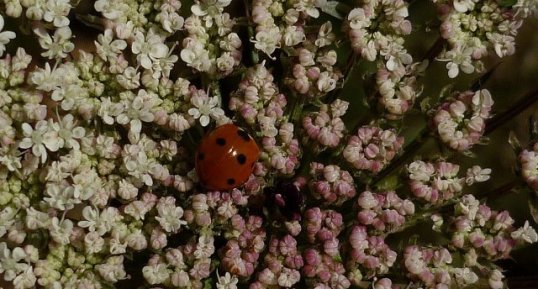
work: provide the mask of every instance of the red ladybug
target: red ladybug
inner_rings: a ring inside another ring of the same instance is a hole
[[[212,132],[203,138],[197,150],[195,164],[197,173],[200,180],[206,189],[217,190],[229,190],[239,186],[246,182],[252,172],[254,165],[258,159],[260,151],[253,138],[244,130],[232,124],[225,124],[217,128]]]

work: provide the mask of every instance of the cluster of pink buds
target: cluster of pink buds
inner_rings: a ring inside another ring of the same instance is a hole
[[[519,158],[521,165],[521,173],[523,178],[532,189],[538,190],[538,142],[534,144],[533,149],[525,149],[520,153]]]
[[[352,176],[346,171],[335,165],[328,165],[326,166],[320,163],[312,162],[310,165],[310,172],[311,178],[308,183],[314,198],[322,200],[324,204],[332,204],[339,205],[348,200],[354,197],[356,193],[355,186]]]
[[[270,240],[269,250],[264,259],[264,265],[262,270],[258,273],[256,281],[250,285],[249,289],[256,289],[273,288],[277,287],[282,288],[291,288],[300,281],[301,277],[300,270],[304,264],[303,258],[297,247],[297,241],[290,235],[286,235],[282,238],[274,237]]]
[[[252,275],[257,264],[260,254],[265,247],[264,241],[266,237],[266,233],[263,227],[263,222],[261,218],[257,216],[249,216],[247,220],[239,215],[234,215],[231,220],[231,227],[225,232],[225,236],[229,239],[226,245],[220,250],[220,254],[223,268],[227,271],[235,275],[244,277]]]
[[[224,224],[229,221],[232,217],[236,215],[238,211],[238,207],[245,205],[247,202],[247,197],[239,190],[235,189],[229,192],[223,192],[215,191],[204,194],[197,194],[192,196],[190,206],[185,211],[185,219],[188,224],[194,224],[201,227],[205,227],[217,224]]]
[[[439,106],[433,118],[433,124],[442,142],[451,148],[458,151],[464,151],[469,149],[480,141],[485,129],[486,120],[490,118],[490,111],[494,102],[489,91],[485,89],[474,92],[470,90],[459,94],[455,100],[446,102]]]
[[[285,175],[291,175],[299,165],[300,155],[300,148],[298,140],[293,136],[294,128],[292,123],[284,123],[278,131],[278,136],[267,136],[262,139],[262,151],[260,155],[260,160],[267,168],[271,168],[280,174]]]
[[[417,82],[416,76],[422,67],[418,63],[410,65],[405,65],[398,69],[390,70],[385,67],[380,68],[377,73],[376,80],[380,97],[379,98],[379,102],[387,113],[387,118],[391,119],[395,119],[404,115],[413,105],[420,92]]]
[[[330,105],[324,104],[321,106],[319,111],[311,114],[304,117],[302,123],[308,137],[305,142],[310,144],[312,139],[315,143],[314,148],[322,149],[326,147],[333,148],[339,145],[341,139],[342,139],[345,128],[345,125],[341,118],[347,111],[349,103],[338,99]]]
[[[372,236],[368,235],[366,227],[357,225],[352,228],[348,241],[350,246],[349,259],[347,266],[350,269],[355,269],[359,264],[368,278],[381,274],[387,273],[394,264],[397,257],[397,253],[391,249],[384,241],[383,236]],[[351,280],[355,280],[355,278],[350,278]]]
[[[359,128],[357,134],[350,137],[348,143],[343,152],[343,155],[347,162],[348,162],[356,168],[360,170],[366,170],[376,174],[391,161],[398,152],[402,146],[404,141],[404,137],[398,137],[395,131],[391,129],[385,130],[375,126],[364,126]]]
[[[263,165],[257,165],[253,173],[258,176],[264,176],[271,169],[275,170],[280,174],[287,175],[291,175],[299,164],[299,160],[300,150],[298,141],[294,136],[294,127],[292,123],[286,122],[283,116],[284,108],[287,104],[286,97],[278,92],[278,88],[273,82],[273,77],[262,63],[248,70],[247,74],[240,84],[239,89],[235,91],[229,103],[229,108],[234,111],[237,111],[240,115],[262,139],[261,145],[262,149],[260,157],[260,161]]]
[[[297,63],[293,64],[292,75],[284,81],[295,91],[311,98],[320,98],[336,88],[336,84],[343,75],[335,66],[337,59],[337,54],[335,50],[328,49],[323,47],[331,44],[330,39],[334,39],[331,22],[327,22],[321,26],[317,38],[312,39],[309,37],[299,48],[295,49],[295,55],[297,58]]]
[[[457,164],[441,161],[434,163],[426,162],[418,160],[410,164],[406,167],[409,180],[410,178],[409,186],[412,193],[418,198],[433,204],[438,204],[449,200],[456,196],[459,196],[465,186],[470,186],[476,183],[483,182],[489,180],[491,171],[489,168],[483,169],[479,166],[474,166],[468,169],[464,177],[459,175],[460,168]]]
[[[451,242],[454,247],[465,250],[474,249],[485,257],[494,260],[502,258],[508,258],[513,247],[519,242],[533,243],[538,241],[538,236],[535,230],[529,226],[528,222],[522,227],[516,230],[513,226],[514,221],[507,211],[498,212],[490,209],[487,205],[481,203],[472,195],[466,195],[462,197],[462,201],[455,206],[455,212],[454,217],[449,226],[454,229]]]
[[[359,224],[366,226],[372,226],[377,231],[382,232],[394,230],[402,226],[405,222],[405,218],[410,215],[413,215],[415,211],[415,206],[409,199],[403,200],[393,191],[381,193],[373,193],[369,191],[365,191],[358,197],[357,204],[360,209],[357,215],[357,220]]]
[[[332,210],[321,210],[320,208],[316,207],[308,209],[305,213],[304,228],[306,232],[308,241],[311,243],[319,242],[324,244],[324,252],[332,256],[338,255],[338,239],[336,238],[344,228],[343,218],[341,214]]]
[[[415,197],[419,198],[431,203],[439,203],[448,200],[461,193],[464,183],[464,179],[458,176],[459,169],[459,165],[446,162],[429,163],[422,161],[416,161],[406,166],[410,181],[409,185],[411,190]]]
[[[420,282],[428,288],[437,289],[447,289],[456,283],[463,287],[474,283],[478,281],[478,277],[473,271],[468,268],[455,268],[451,266],[452,261],[452,254],[445,248],[425,248],[414,245],[406,248],[404,252],[404,264],[408,277],[412,279]]]
[[[246,74],[239,84],[239,88],[232,95],[229,102],[229,106],[230,110],[238,112],[243,119],[249,124],[254,125],[262,116],[274,118],[278,123],[283,119],[284,109],[287,103],[284,95],[279,93],[278,87],[274,82],[274,77],[262,63],[247,70]]]
[[[303,276],[309,279],[306,283],[313,284],[311,288],[320,289],[340,288],[345,289],[350,287],[351,283],[345,275],[346,270],[342,263],[336,258],[332,256],[313,248],[308,248],[303,253],[305,264],[302,270]]]

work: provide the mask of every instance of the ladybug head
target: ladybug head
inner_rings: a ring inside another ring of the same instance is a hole
[[[301,220],[301,210],[303,206],[304,202],[304,198],[303,193],[299,187],[292,182],[282,182],[272,187],[266,187],[264,190],[266,200],[269,207],[278,207],[280,212],[289,220]]]

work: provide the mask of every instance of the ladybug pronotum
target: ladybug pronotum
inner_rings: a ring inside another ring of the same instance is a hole
[[[254,139],[244,130],[232,124],[227,124],[220,126],[203,138],[196,152],[195,161],[196,170],[199,178],[204,187],[211,190],[229,190],[238,187],[247,181],[252,172],[254,165],[258,159],[260,151]]]

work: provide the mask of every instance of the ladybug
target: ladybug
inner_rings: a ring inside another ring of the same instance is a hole
[[[229,190],[238,187],[247,181],[260,154],[259,148],[253,138],[244,130],[232,124],[225,124],[217,128],[202,139],[195,156],[195,163],[196,171],[201,182],[205,188],[212,190]]]

